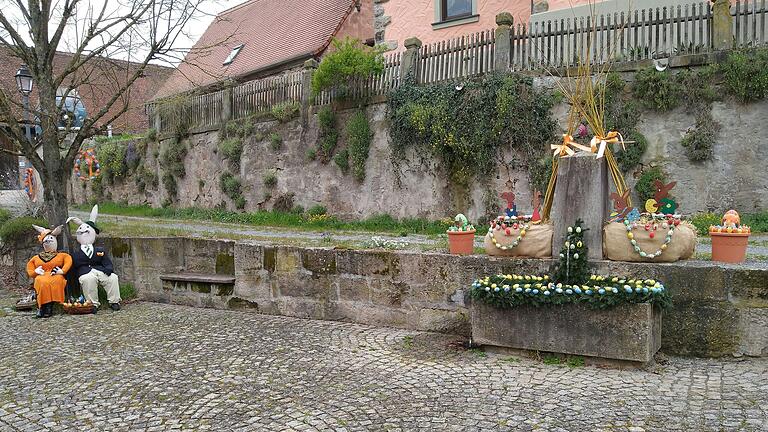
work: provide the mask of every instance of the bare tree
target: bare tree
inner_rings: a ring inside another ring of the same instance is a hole
[[[0,1],[0,41],[20,62],[27,65],[33,77],[38,101],[37,107],[30,107],[33,120],[39,131],[33,143],[26,139],[19,117],[23,111],[18,94],[0,89],[0,121],[8,125],[0,131],[13,143],[14,149],[4,151],[25,156],[39,173],[44,190],[45,215],[52,226],[63,223],[68,216],[67,187],[74,161],[84,141],[98,132],[98,126],[110,124],[128,109],[131,88],[144,72],[150,62],[172,62],[179,58],[178,40],[187,36],[185,30],[191,22],[202,14],[200,7],[207,0],[27,0]],[[102,106],[89,107],[90,112],[80,128],[61,120],[66,98],[84,86],[98,82],[102,83],[101,91],[108,93]],[[112,83],[106,89],[103,85],[105,79]],[[117,62],[110,59],[127,59],[129,68],[125,61]],[[56,52],[72,53],[63,57]],[[37,153],[42,148],[42,156]]]

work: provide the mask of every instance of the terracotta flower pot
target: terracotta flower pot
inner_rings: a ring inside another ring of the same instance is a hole
[[[471,255],[474,251],[474,241],[476,230],[470,231],[448,231],[449,250],[451,254],[462,255]]]
[[[749,233],[723,233],[711,232],[710,234],[712,245],[712,260],[715,261],[730,263],[739,263],[744,262],[746,256],[746,252],[748,244]]]

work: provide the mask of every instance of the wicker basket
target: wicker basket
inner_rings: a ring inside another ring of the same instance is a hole
[[[27,311],[32,310],[37,308],[37,302],[36,300],[33,300],[29,301],[20,301],[15,304],[15,310],[18,311]]]
[[[94,305],[72,305],[68,306],[64,305],[63,308],[64,312],[67,314],[75,315],[92,314],[94,310]]]

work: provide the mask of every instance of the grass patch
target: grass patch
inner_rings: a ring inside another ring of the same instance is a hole
[[[543,363],[547,365],[561,365],[561,360],[559,357],[552,355],[547,355],[542,358]]]
[[[32,237],[37,234],[32,225],[36,225],[44,227],[48,227],[49,225],[45,219],[32,217],[20,217],[6,220],[0,227],[0,239],[7,243],[15,242],[26,237]]]
[[[153,208],[147,205],[126,205],[110,202],[99,203],[99,213],[126,216],[149,217],[220,222],[257,226],[284,227],[315,231],[324,231],[328,230],[418,234],[429,235],[445,234],[446,230],[450,225],[451,221],[431,221],[419,218],[397,219],[387,214],[373,216],[366,219],[353,221],[343,221],[331,216],[326,218],[311,220],[306,214],[269,211],[245,212],[237,212],[220,209],[182,208],[167,207],[163,208]],[[79,205],[72,208],[82,211],[90,211],[90,207],[86,205]],[[308,214],[319,213],[320,208],[310,208]],[[447,248],[447,239],[443,245]]]
[[[566,363],[570,368],[584,367],[585,365],[585,361],[583,357],[577,356],[572,356],[574,357],[569,357]]]
[[[487,358],[488,356],[488,354],[484,351],[479,348],[472,348],[467,351],[480,358]]]
[[[741,224],[751,226],[753,233],[764,233],[768,232],[768,211],[763,211],[765,212],[741,214]],[[710,225],[720,225],[722,216],[723,215],[711,213],[701,213],[693,216],[691,221],[700,235],[707,235]]]
[[[414,337],[411,335],[405,335],[403,339],[403,344],[404,348],[409,349],[411,349],[413,346]]]

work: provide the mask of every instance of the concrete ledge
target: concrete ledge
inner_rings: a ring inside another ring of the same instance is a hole
[[[474,302],[471,307],[472,337],[476,344],[518,349],[549,352],[648,363],[661,346],[661,311],[649,304],[628,304],[605,310],[593,310],[583,305],[567,305],[551,307],[540,307],[526,306],[504,310],[482,303]]]

